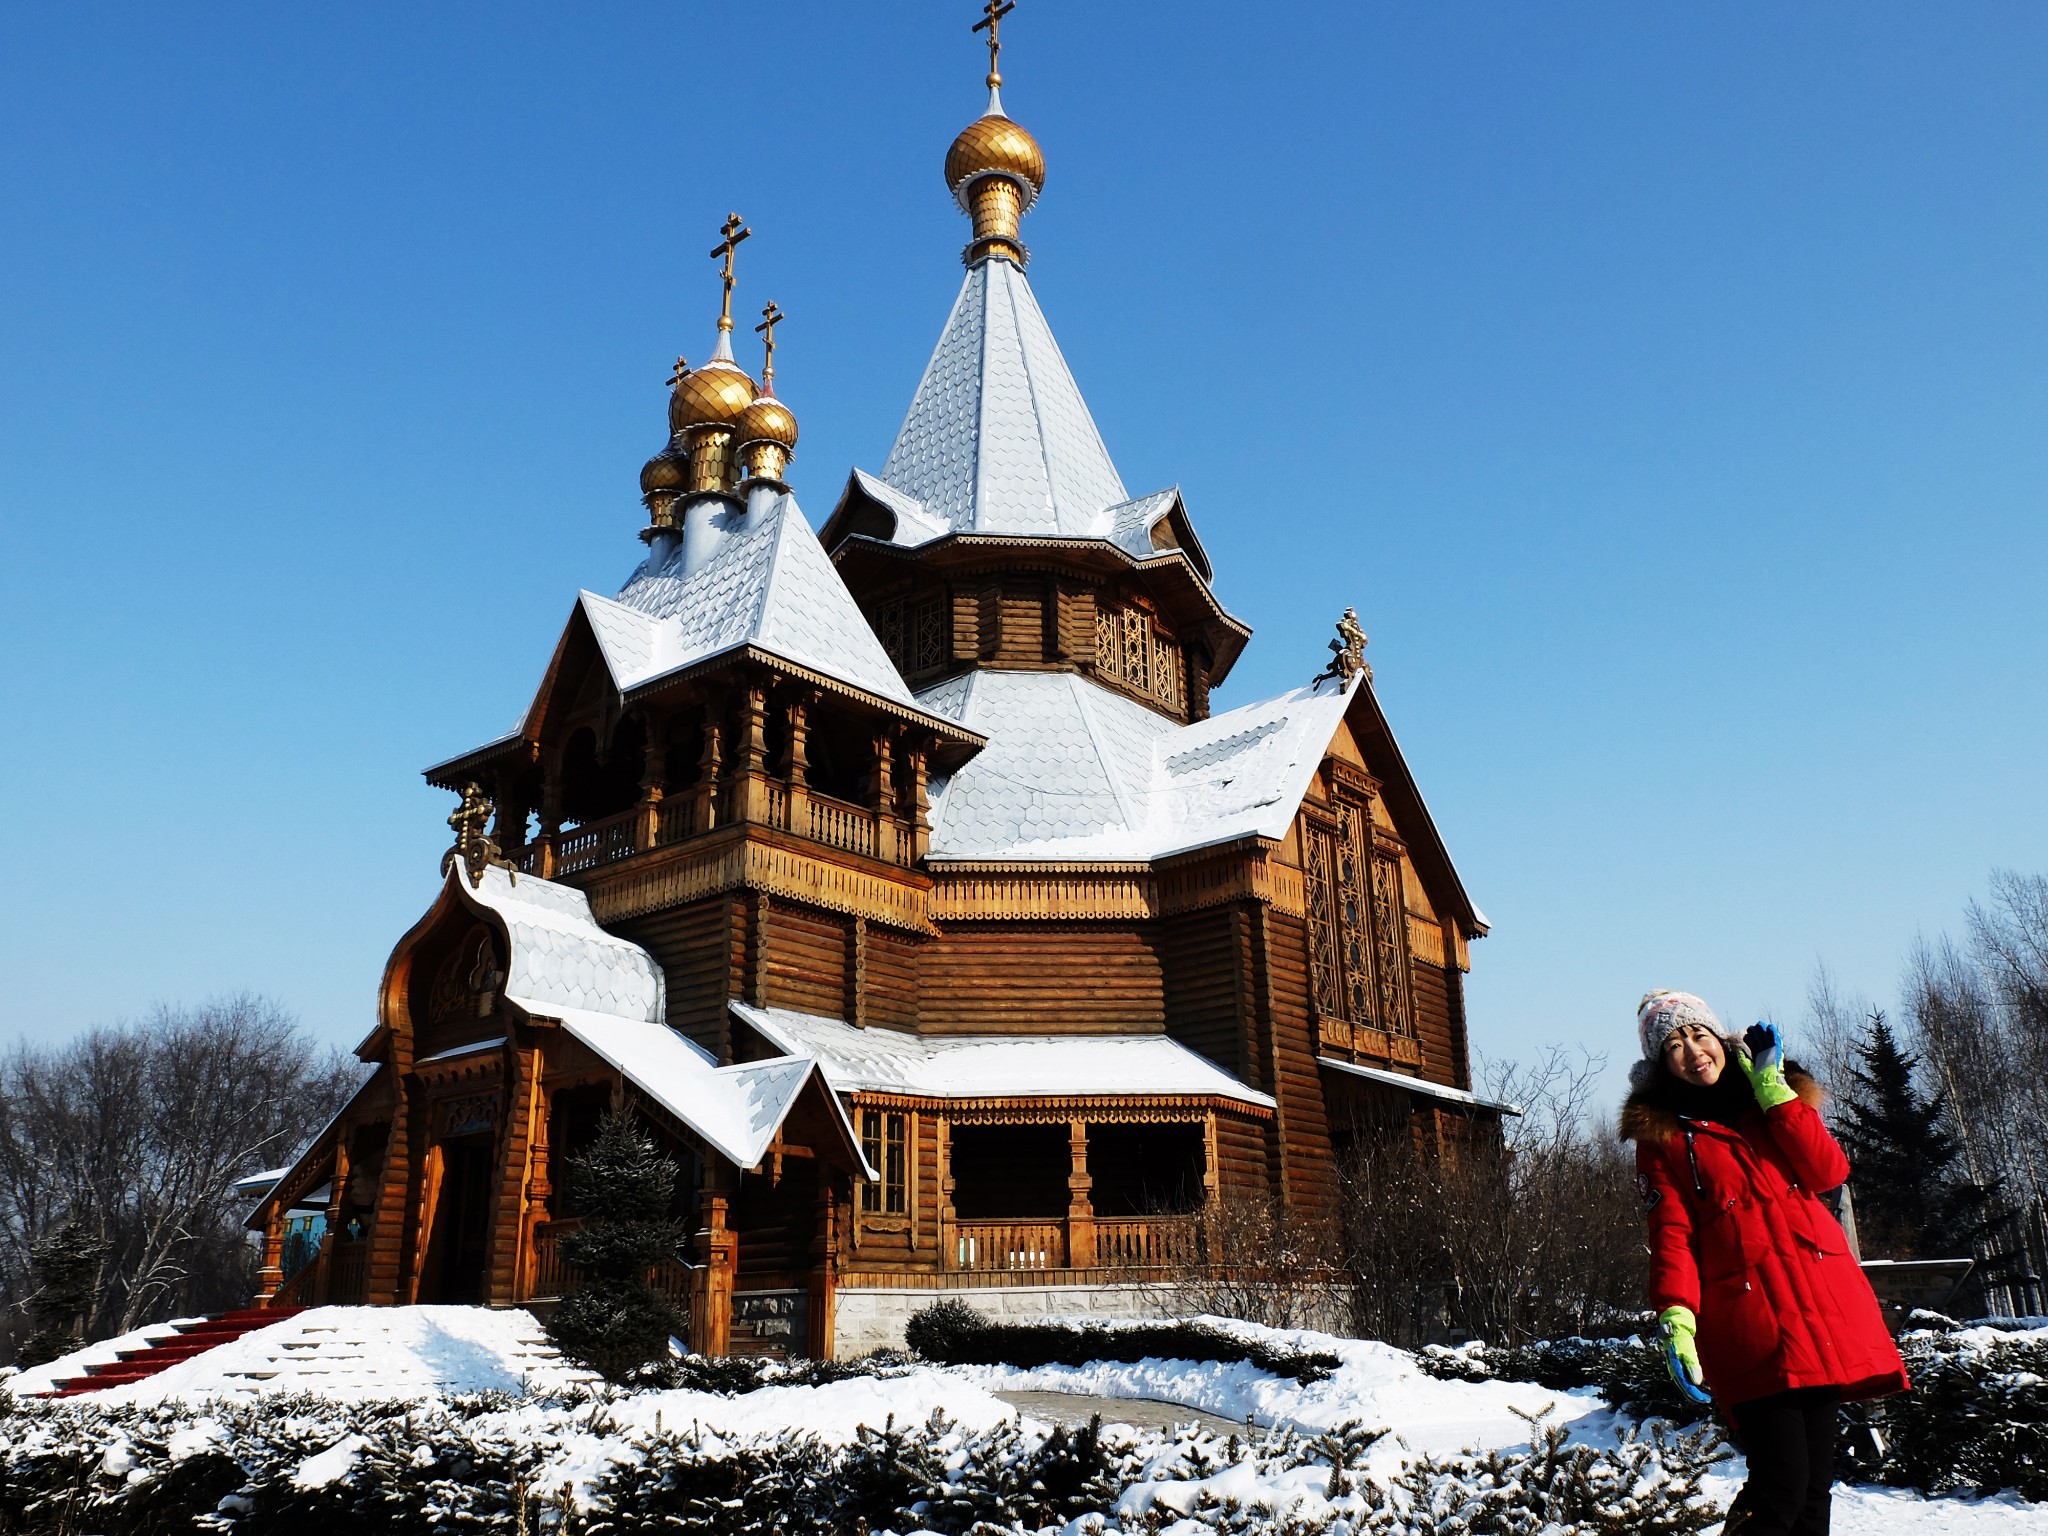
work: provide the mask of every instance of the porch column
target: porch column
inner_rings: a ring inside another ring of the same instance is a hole
[[[954,1180],[950,1163],[950,1121],[942,1115],[936,1122],[938,1179],[937,1184],[937,1236],[940,1270],[955,1270],[960,1267],[956,1233],[956,1214],[953,1200]]]
[[[333,1174],[330,1185],[330,1197],[324,1216],[325,1230],[321,1241],[318,1259],[322,1270],[315,1282],[315,1304],[327,1304],[332,1298],[336,1249],[341,1238],[340,1223],[349,1172],[348,1134],[345,1128],[337,1131]]]
[[[807,748],[808,712],[812,702],[811,690],[799,688],[792,691],[787,708],[788,743],[783,767],[787,786],[787,830],[802,836],[810,835],[807,774]]]
[[[695,792],[696,798],[694,825],[698,832],[708,831],[719,823],[718,798],[722,765],[721,742],[723,731],[723,697],[717,694],[708,694],[705,701],[704,741],[698,764],[699,777]]]
[[[1092,1203],[1092,1180],[1088,1174],[1086,1124],[1076,1119],[1070,1123],[1070,1159],[1067,1264],[1074,1268],[1093,1268],[1096,1262],[1095,1219]]]
[[[695,1237],[700,1267],[695,1273],[690,1324],[691,1350],[706,1356],[722,1356],[729,1353],[737,1238],[728,1225],[730,1197],[729,1174],[724,1167],[709,1167],[702,1203],[704,1225]]]
[[[555,853],[562,815],[563,793],[558,763],[552,765],[545,771],[540,816],[539,841],[541,846],[537,872],[542,879],[552,878],[555,871]]]
[[[812,1247],[812,1265],[808,1284],[809,1300],[809,1334],[807,1345],[811,1358],[820,1360],[833,1359],[838,1258],[839,1218],[838,1175],[821,1163],[818,1168],[819,1200],[816,1235]]]
[[[508,854],[524,846],[527,840],[528,807],[519,792],[517,773],[502,769],[496,776],[495,815],[493,834],[501,850]]]
[[[737,802],[734,806],[735,819],[747,822],[762,822],[767,818],[767,791],[765,758],[766,688],[757,683],[746,687],[741,703],[737,771],[738,775]]]
[[[912,842],[911,863],[924,858],[928,851],[930,836],[929,802],[927,794],[927,754],[921,746],[908,753],[908,764],[911,780]]]
[[[893,774],[894,745],[897,731],[892,729],[873,738],[874,761],[872,802],[876,825],[875,857],[886,864],[897,862],[899,838],[899,821]]]
[[[269,1306],[283,1282],[282,1253],[285,1239],[286,1211],[282,1202],[273,1200],[266,1215],[263,1263],[259,1271],[256,1306]]]
[[[666,723],[643,714],[646,736],[643,772],[640,782],[641,795],[635,825],[635,846],[638,851],[649,850],[659,842],[659,822],[666,770],[666,744],[663,734]]]
[[[549,1125],[551,1114],[551,1095],[547,1092],[540,1062],[536,1062],[527,1173],[520,1247],[521,1261],[514,1301],[530,1300],[538,1288],[538,1228],[549,1219],[549,1202],[551,1198]]]

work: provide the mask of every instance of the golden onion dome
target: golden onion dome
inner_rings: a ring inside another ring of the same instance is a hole
[[[735,441],[742,448],[756,442],[774,442],[793,453],[798,439],[798,425],[792,412],[770,390],[763,393],[743,412],[734,428]]]
[[[1037,140],[1025,129],[996,110],[968,125],[953,142],[945,161],[946,185],[963,207],[968,208],[966,193],[972,182],[986,175],[1000,175],[1018,182],[1025,191],[1019,211],[1027,210],[1045,185],[1045,159]]]
[[[686,483],[688,465],[686,455],[677,444],[672,443],[644,464],[640,477],[640,487],[643,495],[664,491],[681,491]]]
[[[710,363],[685,375],[673,388],[670,405],[670,424],[673,432],[707,426],[729,426],[735,423],[753,402],[757,392],[753,379],[729,360],[714,358]]]

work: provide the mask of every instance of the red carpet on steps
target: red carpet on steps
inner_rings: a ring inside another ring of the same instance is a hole
[[[142,1348],[120,1351],[113,1363],[87,1366],[86,1374],[60,1380],[48,1397],[74,1397],[128,1384],[154,1376],[165,1369],[254,1331],[284,1320],[306,1309],[296,1307],[268,1309],[240,1309],[211,1316],[197,1322],[177,1325],[177,1332]]]

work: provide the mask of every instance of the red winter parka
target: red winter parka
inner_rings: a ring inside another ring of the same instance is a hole
[[[1658,1089],[1671,1081],[1653,1066],[1650,1085],[1631,1094],[1619,1122],[1623,1139],[1634,1141],[1651,1247],[1650,1304],[1657,1312],[1674,1305],[1690,1308],[1697,1317],[1697,1346],[1707,1387],[1721,1404],[1732,1405],[1795,1389],[1834,1385],[1847,1400],[1905,1391],[1908,1379],[1869,1284],[1852,1257],[1841,1225],[1815,1196],[1847,1181],[1849,1162],[1821,1120],[1818,1084],[1794,1067],[1785,1076],[1799,1097],[1765,1112],[1752,1107],[1731,1125],[1685,1117],[1660,1102],[1676,1096]]]

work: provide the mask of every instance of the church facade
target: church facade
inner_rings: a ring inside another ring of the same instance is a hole
[[[667,444],[642,470],[646,555],[616,595],[580,592],[520,726],[425,773],[461,799],[439,893],[387,963],[363,1089],[265,1197],[250,1223],[268,1234],[264,1302],[547,1304],[578,1284],[556,1247],[576,1221],[560,1172],[608,1106],[631,1105],[689,1172],[678,1203],[695,1243],[657,1278],[687,1305],[695,1348],[827,1355],[849,1347],[849,1299],[1025,1287],[1058,1296],[1170,1276],[1205,1261],[1205,1217],[1238,1200],[1323,1209],[1342,1142],[1362,1124],[1408,1123],[1425,1136],[1494,1112],[1471,1091],[1462,980],[1485,922],[1466,894],[1375,698],[1356,617],[1347,613],[1321,679],[1221,714],[1209,706],[1251,635],[1214,595],[1212,569],[1178,490],[1129,493],[1028,285],[1019,224],[1045,183],[1039,144],[1004,112],[992,66],[989,108],[950,147],[945,183],[972,223],[964,282],[880,471],[853,471],[819,534],[786,483],[798,426],[773,389],[775,308],[765,311],[766,367],[750,378],[731,349],[737,217],[719,245],[725,298],[712,357],[671,380]],[[287,1276],[283,1233],[310,1212],[326,1217],[317,1256]]]

